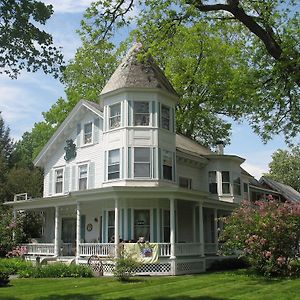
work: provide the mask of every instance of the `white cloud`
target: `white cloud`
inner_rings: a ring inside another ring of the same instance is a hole
[[[94,1],[92,0],[75,0],[77,1],[71,0],[44,0],[43,2],[47,4],[52,4],[54,9],[54,12],[57,13],[77,13],[82,12]]]
[[[264,173],[268,172],[268,170],[266,166],[264,165],[253,164],[248,162],[244,162],[241,166],[249,173],[257,179],[259,179],[263,174]]]

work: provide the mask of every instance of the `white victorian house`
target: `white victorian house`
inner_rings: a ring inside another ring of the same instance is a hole
[[[172,275],[203,272],[210,263],[217,258],[218,242],[218,231],[222,226],[217,218],[228,214],[244,199],[249,199],[249,184],[253,177],[243,170],[240,166],[244,159],[234,155],[225,155],[220,143],[217,152],[213,152],[194,141],[176,133],[175,108],[178,98],[176,93],[162,72],[150,58],[147,62],[141,62],[136,58],[141,46],[137,44],[131,48],[102,91],[99,104],[83,100],[78,103],[35,159],[35,165],[44,168],[44,190],[42,198],[31,199],[25,194],[24,199],[16,194],[15,201],[6,203],[12,205],[15,213],[19,210],[32,210],[41,212],[44,221],[42,238],[27,245],[29,255],[57,259],[64,257],[74,257],[78,263],[83,263],[93,254],[103,257],[111,254],[119,239],[112,237],[118,237],[126,243],[143,237],[150,242],[158,245],[158,261],[154,264],[143,264],[139,273]],[[111,271],[111,266],[107,265],[106,273]]]

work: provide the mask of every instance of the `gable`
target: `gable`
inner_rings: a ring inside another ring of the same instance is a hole
[[[98,144],[99,138],[99,131],[102,131],[103,125],[103,115],[98,104],[83,100],[81,100],[73,109],[69,114],[64,121],[58,128],[41,151],[37,156],[34,161],[34,165],[37,166],[43,167],[49,158],[60,148],[62,148],[62,144],[66,145],[66,140],[72,139],[78,148],[82,145],[82,133],[84,124],[92,123],[92,141]]]

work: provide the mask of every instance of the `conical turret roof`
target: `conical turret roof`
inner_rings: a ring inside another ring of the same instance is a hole
[[[176,92],[164,74],[161,70],[155,63],[152,57],[145,59],[141,60],[137,57],[140,52],[141,54],[142,47],[142,43],[136,43],[129,51],[115,71],[103,89],[101,95],[123,88],[139,88],[160,89],[173,95],[178,97]]]

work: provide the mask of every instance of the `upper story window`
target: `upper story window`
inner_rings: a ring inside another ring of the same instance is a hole
[[[164,105],[161,106],[162,120],[162,128],[169,130],[170,130],[170,108]]]
[[[60,169],[55,170],[55,193],[57,194],[62,193],[63,189],[63,170],[62,168]]]
[[[78,168],[78,184],[79,190],[86,190],[87,188],[87,180],[88,168],[88,164],[83,164],[85,165],[80,165]]]
[[[151,166],[150,159],[150,148],[138,147],[139,148],[134,148],[134,177],[137,177],[150,178],[150,164]]]
[[[88,144],[92,143],[92,131],[93,125],[92,127],[92,122],[90,122],[85,124],[84,125],[84,133],[83,142],[84,144]]]
[[[249,196],[248,197],[249,187],[248,183],[245,183],[244,181],[243,185],[244,195],[244,199],[247,200],[248,200]]]
[[[209,192],[213,194],[217,194],[218,193],[217,190],[217,176],[216,171],[209,171]]]
[[[173,180],[173,165],[172,152],[164,150],[163,151],[163,157],[162,155],[163,161],[162,160],[163,166],[163,179],[172,180]]]
[[[222,171],[222,194],[230,194],[230,175],[229,171]]]
[[[135,101],[134,103],[133,110],[134,126],[149,126],[150,115],[149,106],[149,102],[147,102]]]
[[[114,149],[116,150],[110,150],[108,153],[108,180],[116,179],[120,178],[120,150],[118,149]]]
[[[239,176],[235,176],[235,178],[233,180],[233,194],[236,195],[241,195],[241,180]]]
[[[192,179],[190,178],[183,177],[179,177],[179,186],[182,187],[189,189],[193,188],[192,187]]]
[[[121,103],[118,103],[111,106],[110,105],[109,116],[109,129],[113,129],[119,127],[120,127],[121,119]]]

